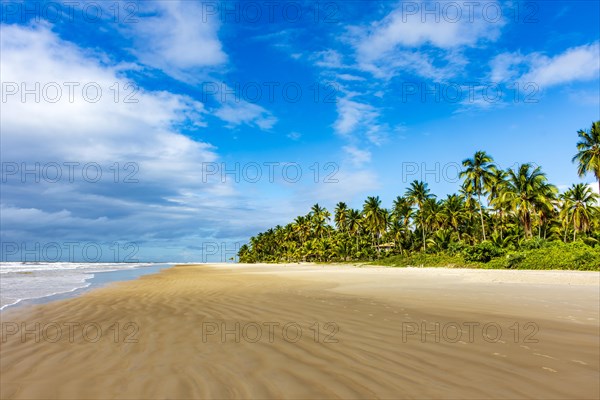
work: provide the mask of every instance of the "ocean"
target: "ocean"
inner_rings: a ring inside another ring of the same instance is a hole
[[[0,310],[26,303],[38,303],[75,296],[81,292],[105,285],[110,282],[134,279],[145,274],[155,273],[174,264],[175,263],[87,263],[65,262],[48,263],[30,262],[2,262],[0,266]]]

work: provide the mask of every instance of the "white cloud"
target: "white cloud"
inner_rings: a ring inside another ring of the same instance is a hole
[[[585,81],[599,78],[600,68],[600,44],[594,43],[570,48],[552,57],[536,52],[525,55],[518,53],[501,53],[490,62],[491,69],[490,78],[496,82],[506,82],[512,80],[524,82],[534,82],[542,88],[578,81]]]
[[[60,39],[45,25],[29,26],[3,25],[1,41],[3,83],[17,86],[19,93],[7,97],[3,105],[2,131],[3,135],[3,156],[16,155],[25,159],[68,159],[99,162],[137,159],[143,164],[145,173],[151,170],[161,174],[176,171],[186,176],[192,164],[202,160],[213,161],[216,157],[209,144],[193,140],[178,133],[174,127],[182,123],[204,127],[203,116],[206,112],[202,104],[187,97],[164,92],[152,92],[126,87],[130,83],[120,72],[120,66],[105,66],[101,62],[70,43]],[[37,86],[39,102],[30,94],[22,101],[23,88],[33,89]],[[70,99],[68,82],[74,82],[72,99]]]
[[[358,147],[348,145],[343,147],[343,149],[350,157],[350,162],[356,166],[361,166],[371,161],[371,152],[367,150],[361,149],[356,148]]]
[[[229,127],[236,127],[243,124],[254,125],[263,130],[269,130],[276,124],[277,119],[269,112],[259,105],[243,101],[224,104],[214,112],[214,115],[227,122]]]
[[[350,74],[338,74],[337,77],[338,79],[348,81],[365,81],[365,78],[358,76]]]
[[[453,73],[465,62],[459,50],[464,47],[473,47],[484,41],[494,41],[499,37],[501,28],[505,23],[501,18],[497,21],[486,20],[481,13],[474,13],[472,19],[465,10],[461,10],[462,16],[458,19],[439,8],[444,3],[425,1],[409,4],[416,9],[416,13],[405,8],[406,3],[401,3],[385,17],[366,26],[350,28],[348,41],[354,48],[359,69],[373,73],[376,77],[388,78],[407,68],[412,72],[423,77],[442,79]],[[424,10],[438,8],[438,18],[424,13]]]
[[[328,50],[316,52],[311,58],[314,60],[315,65],[324,68],[339,69],[344,68],[343,56],[339,52],[335,50]]]
[[[203,11],[202,4],[189,1],[172,0],[168,1],[154,1],[139,3],[139,16],[136,14],[136,23],[123,24],[124,33],[133,39],[134,45],[132,52],[142,63],[162,70],[169,75],[177,79],[189,81],[194,79],[194,73],[200,68],[220,66],[227,61],[227,56],[224,52],[218,36],[219,24],[218,18],[211,14]]]
[[[550,58],[545,56],[536,56],[532,59],[530,72],[521,78],[529,82],[534,82],[541,86],[549,86],[576,81],[598,79],[600,71],[600,47],[598,42],[593,44],[585,45],[568,49],[563,53]]]
[[[235,128],[241,125],[255,126],[263,130],[269,130],[279,121],[270,112],[258,104],[245,100],[242,92],[222,83],[214,86],[214,98],[220,105],[213,110],[211,110],[211,114],[226,122],[228,128]]]
[[[2,105],[2,145],[0,152],[3,162],[27,163],[30,169],[35,163],[99,163],[105,178],[94,184],[80,178],[71,183],[65,178],[56,183],[45,181],[35,184],[30,177],[25,185],[18,179],[3,183],[2,196],[3,236],[33,238],[44,234],[55,235],[68,229],[75,237],[102,237],[104,241],[124,235],[138,239],[145,235],[198,235],[198,226],[211,226],[213,230],[226,229],[230,224],[223,217],[222,208],[230,208],[232,216],[244,201],[239,198],[231,183],[222,183],[218,176],[203,179],[203,164],[217,162],[218,156],[211,144],[182,135],[178,130],[181,125],[190,130],[204,126],[205,106],[187,97],[162,91],[158,92],[139,89],[132,98],[138,103],[124,102],[126,79],[121,75],[122,65],[107,66],[100,61],[101,57],[87,53],[71,43],[61,40],[45,23],[31,26],[2,25],[0,65],[4,87],[15,84],[20,92],[22,84],[31,90],[39,82],[40,98],[38,102],[31,94],[22,101],[20,94],[8,95]],[[82,86],[92,84],[103,91],[96,103],[83,98]],[[134,163],[139,168],[134,177],[137,183],[123,184],[125,163]],[[63,88],[62,96],[52,103],[42,88],[49,83]],[[115,183],[110,168],[117,161],[121,167],[121,178]],[[77,82],[72,102],[69,97],[65,82]],[[118,83],[122,91],[115,100],[112,88]]]
[[[337,133],[341,135],[348,135],[354,132],[361,126],[365,126],[371,124],[379,115],[376,109],[372,106],[368,104],[355,101],[348,98],[340,98],[337,103],[337,107],[338,117],[334,125],[334,128]]]

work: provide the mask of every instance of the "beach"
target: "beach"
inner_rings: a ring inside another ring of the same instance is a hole
[[[301,264],[218,264],[177,266],[127,282],[118,282],[74,298],[2,311],[2,342],[0,346],[1,399],[81,399],[316,398],[425,398],[464,399],[498,398],[595,399],[600,398],[600,272],[481,270],[438,268],[388,268],[368,266]]]

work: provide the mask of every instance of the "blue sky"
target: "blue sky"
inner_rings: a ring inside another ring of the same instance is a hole
[[[600,118],[599,1],[492,2],[300,1],[261,2],[169,1],[134,2],[3,2],[1,12],[1,143],[2,169],[1,220],[2,260],[224,261],[251,235],[305,213],[314,202],[332,209],[339,200],[358,208],[368,195],[379,195],[386,206],[414,179],[424,179],[439,197],[457,190],[458,163],[480,149],[488,151],[503,168],[530,161],[542,166],[551,181],[563,189],[575,182],[593,182],[592,175],[579,179],[571,159],[575,151],[576,132]]]

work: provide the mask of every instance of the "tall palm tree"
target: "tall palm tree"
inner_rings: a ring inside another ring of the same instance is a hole
[[[499,200],[503,192],[506,188],[506,183],[507,173],[502,169],[495,166],[492,167],[489,179],[485,184],[485,188],[488,194],[488,203],[493,207],[494,215],[493,213],[494,228],[494,232],[498,232],[498,226],[500,226],[500,239],[503,239],[503,225],[505,213],[504,211],[503,204]]]
[[[447,195],[447,199],[444,201],[442,214],[445,216],[447,222],[454,230],[458,236],[458,240],[461,240],[461,235],[459,227],[464,219],[466,214],[464,201],[463,197],[455,194]]]
[[[338,202],[336,206],[334,220],[336,226],[339,231],[346,233],[348,229],[347,224],[348,226],[348,208],[345,202]]]
[[[362,226],[362,217],[360,211],[355,209],[350,209],[348,213],[348,230],[351,235],[355,236],[356,240],[356,249],[358,253],[359,247],[359,241],[360,233]]]
[[[426,248],[425,231],[425,223],[423,214],[422,210],[425,203],[427,199],[433,197],[428,187],[428,184],[422,181],[414,180],[410,185],[405,194],[408,199],[412,205],[416,205],[418,208],[420,216],[420,222],[422,233],[422,238],[423,252]]]
[[[311,228],[309,219],[305,216],[298,216],[295,220],[292,228],[293,230],[300,240],[300,243],[302,246],[309,236],[310,236]]]
[[[331,215],[327,209],[323,207],[320,207],[318,203],[313,205],[311,209],[311,213],[312,221],[315,233],[318,237],[323,238],[323,234],[326,229],[327,221],[329,221]]]
[[[540,167],[533,168],[532,164],[527,163],[521,165],[517,171],[509,168],[506,190],[502,195],[502,201],[509,205],[521,222],[527,238],[532,237],[532,217],[536,212],[544,207],[550,207],[557,190],[555,187],[547,182],[546,175],[542,172]]]
[[[438,201],[434,198],[428,198],[424,204],[423,212],[426,223],[428,227],[434,230],[441,229],[445,221],[443,210],[443,202]]]
[[[378,196],[377,197],[369,196],[363,206],[363,217],[367,227],[372,233],[373,242],[375,242],[384,234],[387,224],[385,210],[381,208],[381,202]]]
[[[563,218],[567,218],[567,221],[572,221],[574,231],[573,240],[575,241],[578,232],[586,232],[590,229],[591,223],[594,218],[598,218],[598,210],[597,204],[599,196],[592,192],[591,188],[584,184],[580,183],[574,185],[561,196],[564,203],[563,212]]]
[[[460,172],[460,177],[465,179],[465,189],[469,190],[476,195],[477,195],[481,221],[483,240],[486,241],[486,234],[483,213],[483,209],[480,196],[486,192],[486,187],[491,178],[494,166],[493,162],[493,158],[484,151],[477,151],[473,158],[463,160],[462,164],[465,169]]]
[[[589,131],[581,130],[578,131],[579,141],[577,144],[578,153],[572,159],[573,162],[577,161],[579,163],[578,170],[578,174],[582,177],[587,173],[592,172],[598,181],[599,189],[600,191],[600,121],[592,122],[592,126]]]
[[[408,227],[408,226],[413,215],[413,212],[411,202],[405,197],[401,196],[397,196],[393,203],[392,214],[395,221],[400,224],[404,227]]]

